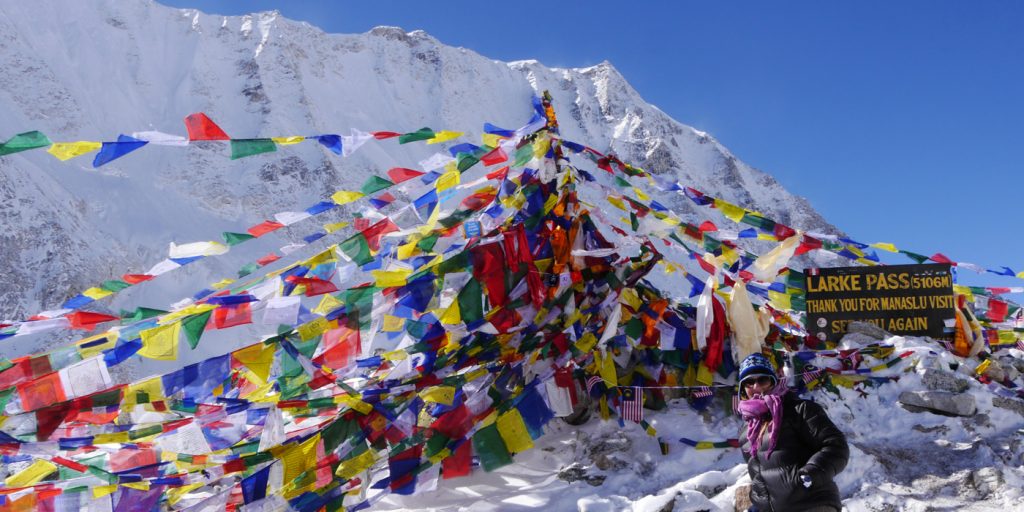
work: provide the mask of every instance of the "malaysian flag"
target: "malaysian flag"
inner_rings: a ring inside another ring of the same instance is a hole
[[[706,386],[701,386],[696,388],[692,395],[695,398],[703,398],[708,397],[713,395],[713,392],[711,388]]]
[[[823,371],[812,366],[807,368],[803,374],[802,372],[802,378],[805,384],[809,384],[814,381],[820,378]]]
[[[1016,344],[1017,348],[1023,351],[1024,351],[1024,340],[1018,339],[1016,342]]]
[[[620,417],[624,420],[629,420],[638,423],[643,420],[643,393],[641,388],[637,387],[627,387],[621,389],[621,396]]]
[[[602,381],[601,377],[593,375],[588,378],[586,382],[588,396],[593,394],[593,390],[596,385]]]

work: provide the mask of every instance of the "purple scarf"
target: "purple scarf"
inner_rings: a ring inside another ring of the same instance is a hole
[[[767,427],[768,443],[766,457],[770,457],[776,445],[781,424],[783,397],[789,390],[785,382],[780,380],[779,384],[766,395],[740,401],[738,409],[743,418],[747,423],[747,436],[750,446],[751,457],[756,457],[760,442],[760,434],[765,422],[771,420]]]

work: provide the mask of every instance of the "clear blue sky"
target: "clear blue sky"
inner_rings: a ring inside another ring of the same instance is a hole
[[[1024,3],[1011,1],[867,1],[845,2],[797,1],[694,1],[402,2],[160,0],[167,5],[196,8],[209,13],[234,15],[277,8],[286,17],[309,22],[329,32],[362,33],[378,25],[396,25],[408,30],[423,29],[447,45],[462,46],[497,60],[536,59],[549,66],[582,68],[608,59],[644,97],[679,121],[711,133],[745,162],[775,176],[788,189],[807,198],[825,217],[859,241],[886,242],[920,253],[942,252],[954,259],[1024,271],[1024,231],[1021,219],[1024,179],[1020,151],[1024,134]],[[981,284],[1004,286],[1023,286],[1022,280],[994,277]],[[979,284],[970,271],[961,274],[969,284]]]

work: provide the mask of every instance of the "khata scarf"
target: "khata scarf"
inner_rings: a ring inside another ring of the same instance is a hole
[[[783,398],[789,390],[784,381],[780,381],[768,394],[740,401],[738,410],[747,424],[747,436],[750,446],[751,457],[756,457],[760,442],[759,435],[766,421],[771,421],[768,425],[768,443],[766,457],[769,457],[775,448],[781,426]]]

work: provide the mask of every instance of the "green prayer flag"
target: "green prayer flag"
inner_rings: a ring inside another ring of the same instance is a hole
[[[275,152],[277,149],[276,144],[270,139],[231,139],[231,160],[238,159],[262,153]]]
[[[478,162],[479,162],[479,158],[473,155],[465,153],[459,153],[457,156],[457,168],[461,173],[470,168]]]
[[[251,274],[259,269],[259,264],[252,262],[254,263],[249,263],[240,268],[238,272],[238,277],[241,278],[247,276]]]
[[[512,463],[512,459],[501,437],[496,424],[492,424],[477,431],[472,438],[473,446],[474,451],[478,454],[481,465],[485,471],[489,472]]]
[[[390,187],[394,185],[394,183],[388,180],[372,174],[364,183],[359,191],[365,195],[369,195],[379,191]]]
[[[202,334],[213,311],[207,311],[199,314],[189,316],[182,320],[182,326],[191,349],[195,349],[198,344]]]
[[[515,153],[515,161],[512,166],[515,167],[519,167],[524,165],[530,161],[533,157],[533,149],[532,145],[526,145],[517,149]]]
[[[930,258],[927,256],[903,250],[898,251],[907,256],[913,260],[917,263],[920,264],[928,260]]]
[[[361,232],[356,234],[345,240],[338,245],[343,253],[359,265],[363,265],[373,260],[368,243],[365,237]]]
[[[763,231],[770,232],[774,231],[776,223],[772,220],[758,215],[745,212],[741,220],[742,223],[753,226]]]
[[[414,132],[403,134],[399,136],[399,144],[405,144],[411,142],[431,139],[435,137],[433,130],[427,127],[424,127]]]
[[[615,185],[619,187],[627,188],[631,187],[630,183],[626,180],[620,176],[616,175],[614,178]]]
[[[105,290],[110,291],[115,293],[127,288],[132,285],[120,280],[107,280],[102,283],[100,287]]]
[[[234,246],[239,244],[250,239],[255,238],[253,235],[246,233],[241,233],[223,232],[222,236],[226,244],[230,246]]]
[[[128,323],[132,323],[157,316],[168,313],[167,311],[151,308],[141,307],[137,307],[134,311],[130,312],[126,311],[122,311],[121,315],[122,319],[122,322]]]
[[[470,279],[459,293],[457,298],[461,317],[464,323],[469,324],[482,319],[484,315],[482,299],[482,289],[479,283],[476,279]]]
[[[50,146],[52,143],[44,134],[38,131],[33,131],[17,134],[2,144],[0,144],[0,156],[11,154],[23,151],[37,148]]]
[[[431,233],[431,234],[423,238],[417,242],[417,247],[421,250],[425,252],[431,251],[439,238],[439,233]]]

